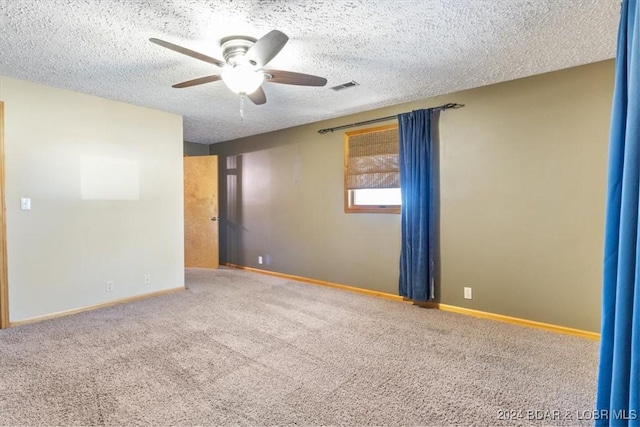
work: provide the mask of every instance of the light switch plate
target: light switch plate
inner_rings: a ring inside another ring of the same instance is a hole
[[[31,199],[29,198],[21,198],[21,210],[31,210]]]

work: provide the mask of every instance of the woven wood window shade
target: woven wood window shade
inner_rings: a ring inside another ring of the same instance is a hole
[[[360,131],[346,134],[347,167],[346,185],[348,190],[359,189],[400,188],[399,176],[398,133],[397,126],[390,128],[380,130]]]

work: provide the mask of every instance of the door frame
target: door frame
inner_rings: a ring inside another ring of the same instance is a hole
[[[5,190],[5,154],[4,147],[4,102],[0,101],[0,330],[10,326],[9,317],[8,288],[7,257],[6,232],[6,213]]]

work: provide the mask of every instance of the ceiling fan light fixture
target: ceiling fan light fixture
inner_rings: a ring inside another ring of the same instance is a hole
[[[240,64],[235,66],[225,68],[221,75],[222,79],[231,91],[235,93],[248,95],[254,92],[260,87],[264,80],[265,75],[261,70],[257,70],[249,64]]]
[[[181,54],[203,61],[221,68],[221,73],[198,78],[172,85],[173,88],[180,89],[223,80],[227,86],[232,92],[242,95],[242,103],[245,95],[256,105],[266,104],[266,94],[261,87],[263,82],[301,86],[326,86],[327,79],[313,75],[281,70],[263,69],[267,64],[279,53],[288,41],[288,37],[280,31],[274,29],[259,39],[240,35],[226,37],[219,41],[225,62],[169,42],[154,38],[148,39],[153,43]]]

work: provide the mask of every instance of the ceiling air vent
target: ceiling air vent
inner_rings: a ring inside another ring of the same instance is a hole
[[[359,85],[357,82],[352,80],[352,81],[329,88],[335,91],[339,91],[342,90]]]

